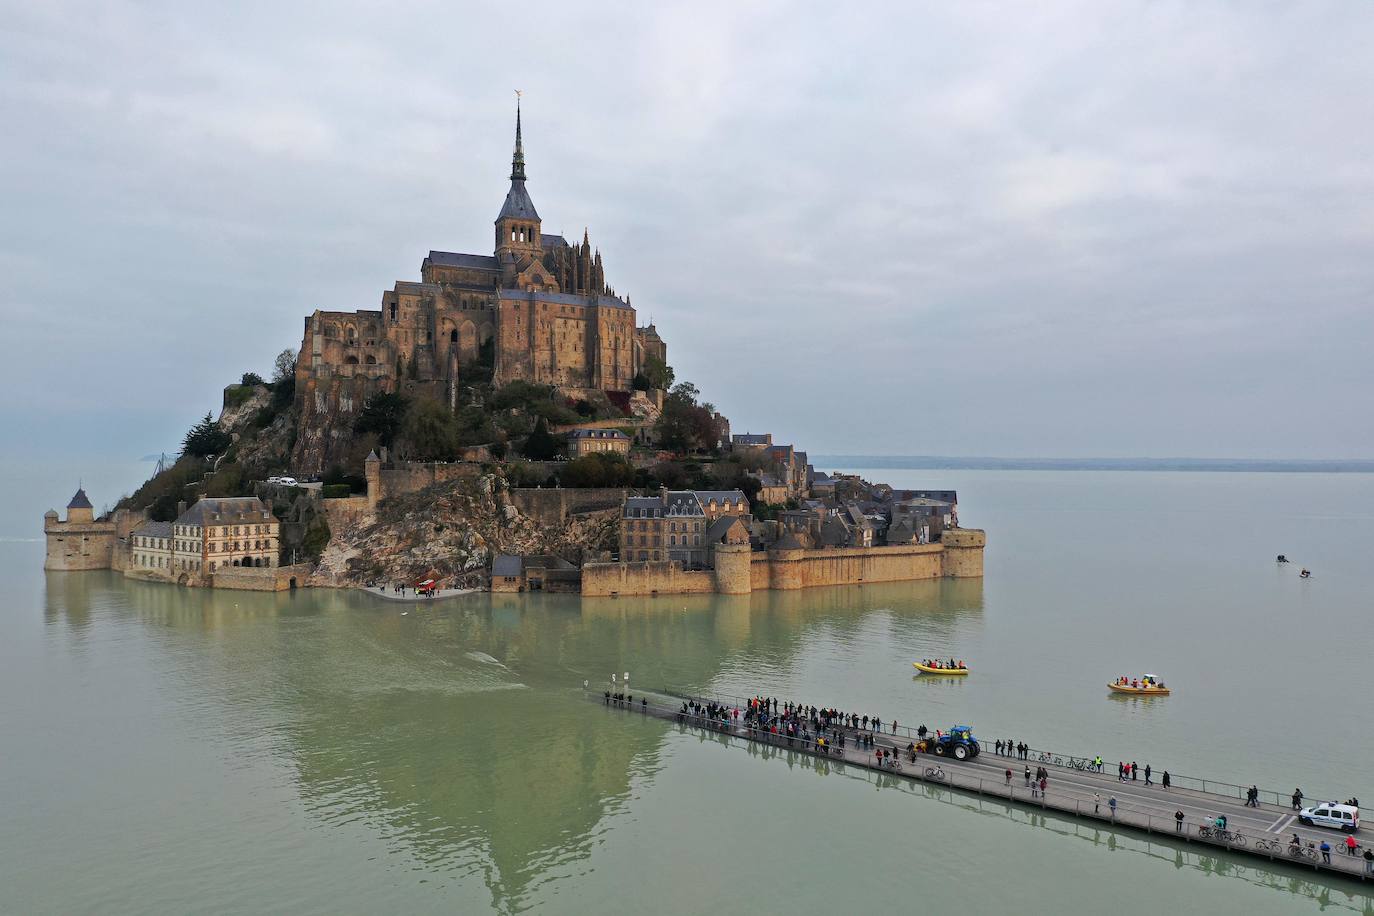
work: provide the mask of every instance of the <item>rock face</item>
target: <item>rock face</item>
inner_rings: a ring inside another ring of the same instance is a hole
[[[493,474],[473,479],[448,481],[400,497],[384,500],[374,514],[367,514],[335,530],[309,583],[325,587],[416,581],[432,575],[445,587],[485,587],[493,555],[504,553],[524,555],[553,554],[580,565],[585,555],[615,548],[620,510],[604,510],[568,515],[559,525],[541,524],[524,516],[510,500],[506,480]]]

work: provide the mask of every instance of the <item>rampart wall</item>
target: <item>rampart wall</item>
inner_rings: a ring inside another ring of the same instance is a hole
[[[945,532],[946,542],[936,544],[849,548],[779,550],[751,553],[743,546],[722,545],[715,548],[715,571],[685,572],[678,563],[672,561],[586,564],[583,568],[583,594],[590,596],[716,593],[745,594],[757,590],[796,590],[810,587],[925,580],[981,577],[986,536],[981,530],[961,529]]]
[[[525,516],[545,525],[560,525],[572,514],[620,508],[630,491],[617,488],[512,488],[509,493],[512,504]]]

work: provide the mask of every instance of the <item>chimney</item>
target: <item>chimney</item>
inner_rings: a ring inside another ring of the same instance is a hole
[[[178,500],[176,507],[176,512],[178,518],[186,512],[188,507],[185,500]]]
[[[668,504],[668,488],[664,485],[660,485],[660,499],[665,508]]]

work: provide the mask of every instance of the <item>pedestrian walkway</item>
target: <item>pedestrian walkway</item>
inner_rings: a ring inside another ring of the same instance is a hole
[[[613,707],[751,741],[824,757],[841,766],[860,766],[894,777],[939,784],[960,791],[993,797],[1081,818],[1248,854],[1362,880],[1374,880],[1361,843],[1352,856],[1346,852],[1344,833],[1299,825],[1290,805],[1247,806],[1243,799],[1175,785],[1169,789],[1136,781],[1119,782],[1116,773],[1051,769],[1043,793],[1024,774],[1046,763],[994,755],[986,744],[978,757],[965,761],[921,753],[912,763],[906,736],[844,728],[848,746],[842,751],[832,745],[826,754],[818,753],[815,744],[744,727],[742,718],[708,719],[705,715],[681,712],[684,701],[738,708],[731,698],[691,697],[670,693],[662,695],[636,694],[632,700],[607,703]],[[878,766],[877,750],[896,757],[901,770]],[[873,747],[860,750],[854,736],[872,734]],[[1227,820],[1224,834],[1214,828],[1219,815]],[[1295,833],[1301,842],[1295,851],[1289,842]],[[1324,841],[1330,846],[1329,858],[1319,849]]]

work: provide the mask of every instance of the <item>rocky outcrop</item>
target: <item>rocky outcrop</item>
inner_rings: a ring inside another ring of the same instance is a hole
[[[506,480],[495,474],[473,479],[448,481],[384,501],[373,514],[365,514],[334,532],[309,583],[318,586],[343,586],[382,582],[415,581],[432,575],[446,587],[485,587],[492,558],[497,554],[553,554],[579,565],[587,556],[616,547],[619,508],[569,514],[556,525],[526,517],[511,500]]]

